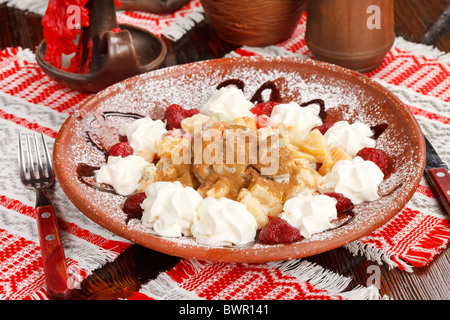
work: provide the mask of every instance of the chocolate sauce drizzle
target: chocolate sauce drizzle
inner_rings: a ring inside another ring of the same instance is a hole
[[[226,87],[230,85],[234,85],[235,86],[242,91],[244,91],[245,84],[242,80],[238,79],[230,79],[222,82],[215,88],[218,90],[219,90],[224,87]]]
[[[271,91],[269,99],[270,102],[281,102],[281,99],[279,90],[276,85],[276,84],[271,81],[267,81],[258,88],[254,94],[250,101],[255,104],[264,102],[262,95],[262,94],[265,90],[270,89]]]
[[[373,133],[373,139],[377,140],[379,136],[387,129],[388,125],[388,124],[383,123],[375,126],[370,127]]]
[[[112,111],[107,111],[102,114],[106,121],[108,117],[116,116],[121,117],[125,117],[139,119],[144,118],[144,116],[140,114],[132,113],[127,113]]]
[[[112,111],[105,111],[104,113],[92,115],[88,118],[84,120],[86,129],[83,133],[83,136],[86,142],[92,146],[98,151],[102,153],[106,156],[107,150],[97,144],[91,136],[92,132],[92,125],[94,121],[99,121],[98,116],[100,116],[102,120],[106,123],[108,122],[108,118],[113,117],[119,117],[139,119],[145,117],[139,114],[133,113],[128,113]]]
[[[332,229],[334,229],[340,228],[348,224],[355,219],[356,215],[356,213],[353,209],[354,207],[352,204],[351,207],[342,211],[337,213],[337,218],[335,222],[336,226]]]
[[[76,169],[78,180],[94,189],[105,192],[117,194],[113,188],[109,186],[103,186],[89,181],[89,178],[93,178],[90,180],[95,180],[95,172],[101,168],[98,166],[92,166],[87,164],[81,163],[79,163]]]
[[[308,106],[312,104],[318,104],[320,108],[319,113],[319,117],[320,117],[323,123],[324,121],[325,123],[327,114],[326,116],[325,104],[323,100],[321,99],[314,99],[300,104],[300,107],[304,107]]]

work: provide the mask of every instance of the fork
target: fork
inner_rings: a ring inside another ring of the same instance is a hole
[[[36,134],[26,134],[23,140],[19,134],[19,154],[20,176],[22,182],[25,186],[36,190],[36,203],[35,210],[38,229],[41,252],[48,295],[50,299],[68,299],[70,295],[67,267],[65,256],[59,233],[53,206],[46,194],[45,189],[53,185],[55,177],[47,145],[45,141],[42,131],[41,136],[43,155],[41,154]]]

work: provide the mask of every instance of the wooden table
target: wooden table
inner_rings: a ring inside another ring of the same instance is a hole
[[[443,250],[430,265],[422,268],[414,268],[414,272],[410,273],[396,269],[391,269],[386,265],[379,266],[361,256],[354,257],[343,247],[305,259],[352,279],[349,289],[360,285],[367,286],[367,280],[373,271],[371,266],[377,266],[381,276],[380,293],[394,299],[415,300],[450,300],[450,249]],[[156,277],[159,272],[170,269],[179,259],[161,254],[134,244],[114,261],[97,270],[81,283],[81,287],[74,295],[73,299],[116,299],[126,297],[130,292],[137,291],[141,285]],[[395,33],[410,41],[432,45],[445,52],[450,52],[450,17],[449,2],[444,0],[395,0]],[[207,23],[202,22],[184,37],[174,43],[166,39],[170,53],[166,65],[170,65],[220,57],[235,48],[219,39]],[[20,10],[9,8],[4,4],[0,4],[0,48],[19,46],[32,49],[43,39],[41,16]],[[446,18],[436,25],[439,17]]]

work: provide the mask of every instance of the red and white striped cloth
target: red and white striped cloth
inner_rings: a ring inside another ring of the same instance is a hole
[[[52,81],[37,65],[32,52],[21,48],[8,48],[0,52],[0,123],[1,147],[0,162],[3,168],[0,172],[0,299],[14,300],[25,299],[47,299],[34,212],[34,193],[21,186],[17,170],[17,136],[23,132],[43,131],[50,145],[67,116],[92,95],[72,90]],[[363,286],[347,290],[350,279],[303,260],[262,264],[244,264],[205,262],[182,259],[175,267],[142,286],[141,290],[128,299],[204,299],[211,300],[234,299],[360,299],[378,298],[376,288]],[[380,82],[405,102],[416,117],[424,132],[439,152],[445,162],[450,163],[450,151],[446,146],[450,130],[450,56],[426,46],[413,44],[398,38],[381,66],[366,74]],[[412,199],[400,213],[384,226],[367,236],[346,246],[354,255],[362,255],[371,260],[408,271],[429,264],[450,241],[450,222],[423,178]],[[52,196],[56,208],[71,277],[76,283],[107,262],[116,259],[131,243],[98,226],[83,215],[70,203],[57,184]],[[158,34],[168,34],[176,39],[203,18],[202,9],[198,0],[193,0],[177,12],[167,15],[132,12],[118,13],[118,21],[142,26]],[[312,58],[304,40],[306,15],[304,15],[291,39],[283,43],[263,48],[242,47],[228,54],[233,56],[262,55],[289,55]]]

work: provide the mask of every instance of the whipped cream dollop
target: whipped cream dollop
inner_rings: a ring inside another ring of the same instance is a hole
[[[282,123],[288,126],[292,127],[291,130],[295,135],[303,136],[310,131],[313,127],[318,126],[322,124],[322,120],[318,115],[320,111],[312,106],[301,107],[298,103],[294,102],[284,104],[279,104],[274,107],[271,114],[270,118],[277,124]]]
[[[141,179],[142,179],[144,172],[144,167],[150,164],[141,157],[132,155],[123,158],[119,156],[118,157],[112,156],[108,157],[107,163],[101,166],[99,170],[96,173],[96,179],[98,183],[104,183],[112,186],[118,194],[126,196],[132,194],[139,188]]]
[[[157,152],[157,141],[161,139],[162,135],[167,132],[166,126],[163,121],[159,120],[153,120],[148,116],[120,126],[119,132],[121,135],[125,135],[133,149],[135,155],[143,152],[148,151],[155,153]]]
[[[341,193],[348,198],[355,204],[359,204],[365,201],[373,201],[379,199],[378,190],[379,186],[383,180],[384,174],[374,162],[370,161],[366,161],[362,158],[358,156],[351,160],[340,160],[334,165],[331,171],[324,176],[323,182],[319,188],[321,192],[333,192]]]
[[[191,229],[192,234],[199,243],[212,246],[222,246],[241,245],[255,240],[257,228],[257,222],[251,213],[247,210],[246,206],[238,202],[225,198],[216,199],[211,197],[207,197],[203,201],[199,208],[195,219]]]
[[[235,87],[229,86],[231,87],[224,87],[215,91],[211,97],[204,105],[199,112],[219,121],[231,121],[237,118],[244,117],[248,117],[255,118],[254,114],[249,110],[254,107],[254,104],[247,100],[242,91]]]
[[[283,211],[280,217],[288,221],[293,226],[299,229],[302,236],[306,238],[311,238],[312,234],[324,231],[333,227],[330,221],[337,218],[336,199],[330,197],[325,195],[299,194],[294,197],[286,201],[283,207]]]
[[[173,182],[158,181],[151,184],[145,189],[146,198],[141,205],[144,211],[141,220],[143,224],[153,229],[160,236],[172,237],[191,236],[191,227],[198,209],[203,199],[197,191],[190,187],[184,187],[179,181]]]
[[[324,136],[330,146],[339,146],[343,148],[347,153],[353,157],[355,157],[358,151],[365,147],[375,147],[376,143],[376,140],[372,138],[373,133],[369,126],[363,123],[357,122],[350,124],[346,121],[338,121],[329,129],[327,131]]]

